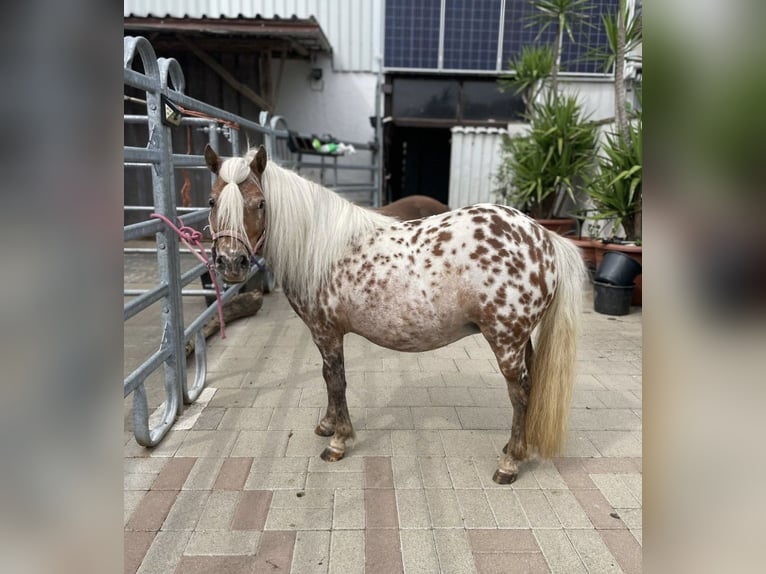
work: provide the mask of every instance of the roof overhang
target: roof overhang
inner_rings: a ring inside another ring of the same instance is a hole
[[[183,43],[174,38],[178,35],[191,39],[202,49],[221,52],[238,52],[246,50],[269,50],[285,53],[294,57],[306,57],[318,53],[331,53],[333,49],[315,18],[301,19],[295,17],[287,19],[254,17],[223,18],[157,17],[151,15],[144,17],[131,15],[124,18],[124,31],[130,33],[151,36],[150,40],[155,47],[183,49]]]

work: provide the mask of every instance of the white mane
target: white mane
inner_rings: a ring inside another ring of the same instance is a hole
[[[244,226],[244,201],[238,185],[246,180],[251,174],[249,163],[242,158],[230,158],[223,162],[219,171],[219,175],[226,184],[219,195],[217,202],[217,227],[219,231],[225,230],[232,231],[242,237],[247,237]]]
[[[344,256],[352,244],[373,235],[377,228],[389,226],[397,221],[392,218],[355,205],[329,190],[269,161],[262,177],[263,192],[266,200],[266,235],[263,251],[264,258],[268,261],[277,280],[299,299],[308,300],[329,280],[334,264]],[[244,159],[248,164],[256,150],[250,150]]]

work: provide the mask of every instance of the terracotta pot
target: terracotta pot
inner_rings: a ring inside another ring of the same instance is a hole
[[[606,243],[599,241],[595,241],[596,269],[600,266],[605,252],[610,250],[622,252],[635,260],[642,265],[642,246],[630,245],[624,245],[616,243]],[[636,287],[634,288],[631,304],[635,306],[642,306],[642,275],[638,275],[635,280]]]
[[[577,228],[577,223],[575,219],[571,218],[562,218],[542,219],[536,218],[535,221],[545,228],[558,234],[564,236],[568,236],[574,233]]]
[[[591,275],[596,271],[596,244],[601,242],[599,242],[590,238],[584,238],[568,237],[572,242],[579,247],[584,261]]]

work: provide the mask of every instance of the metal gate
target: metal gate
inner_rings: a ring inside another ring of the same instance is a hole
[[[264,141],[269,159],[294,170],[306,172],[325,186],[358,202],[374,206],[380,205],[381,166],[378,139],[370,143],[350,142],[362,157],[353,162],[345,161],[345,156],[293,152],[289,148],[290,131],[284,118],[261,113],[258,123],[184,95],[184,75],[176,59],[157,58],[149,41],[142,37],[125,37],[124,42],[124,85],[142,96],[125,96],[125,100],[145,106],[146,113],[124,115],[124,123],[145,126],[148,134],[145,147],[124,145],[124,161],[127,169],[150,170],[153,205],[126,205],[125,209],[147,215],[141,221],[124,226],[124,241],[154,236],[155,246],[147,248],[126,248],[126,252],[137,251],[156,253],[159,282],[150,289],[125,289],[124,322],[129,320],[156,303],[160,304],[161,345],[124,379],[124,398],[133,395],[132,413],[135,439],[139,444],[149,447],[158,445],[185,407],[198,398],[205,385],[207,372],[206,343],[202,328],[216,312],[215,302],[194,318],[185,321],[182,303],[183,296],[210,296],[216,294],[211,290],[185,288],[208,270],[202,262],[182,274],[180,257],[190,255],[189,250],[180,247],[178,237],[163,222],[147,217],[153,212],[188,226],[199,225],[207,220],[208,208],[178,208],[174,173],[175,169],[206,169],[203,155],[173,153],[173,126],[185,126],[206,131],[209,143],[222,155],[238,156],[245,152],[240,130]],[[162,366],[163,378],[165,401],[159,423],[151,426],[145,381]],[[187,379],[186,344],[194,340],[195,376],[191,385]],[[345,170],[369,174],[369,181],[342,184],[340,174]],[[247,281],[223,289],[222,301],[229,301]],[[252,266],[248,280],[259,268]],[[139,62],[144,71],[134,69]]]

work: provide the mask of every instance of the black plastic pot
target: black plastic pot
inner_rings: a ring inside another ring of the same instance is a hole
[[[622,285],[614,285],[598,281],[594,281],[594,310],[599,313],[610,315],[625,315],[630,313],[631,300],[634,288],[634,284],[626,286]]]
[[[641,273],[642,269],[641,265],[635,260],[629,256],[619,251],[606,251],[604,255],[603,259],[594,277],[596,281],[613,285],[622,286],[632,286],[636,277]]]

